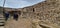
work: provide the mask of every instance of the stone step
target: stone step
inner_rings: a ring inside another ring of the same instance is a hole
[[[0,26],[4,25],[4,22],[0,22]]]
[[[0,17],[0,18],[4,18],[5,17]]]
[[[6,20],[4,19],[0,19],[1,20]]]
[[[0,22],[0,23],[4,23],[5,22]]]
[[[5,16],[0,16],[0,17],[4,17]]]
[[[0,18],[4,18],[5,17],[0,17]]]
[[[0,28],[4,28],[4,26],[0,26]]]
[[[6,20],[2,18],[3,19],[0,19],[1,20]]]
[[[0,26],[4,26],[4,22],[0,22]]]
[[[0,17],[0,18],[4,18],[5,17]]]
[[[0,18],[1,19],[6,19],[4,18]]]
[[[5,22],[5,20],[0,20],[0,22]]]
[[[0,27],[5,25],[3,24],[4,25],[0,25]]]

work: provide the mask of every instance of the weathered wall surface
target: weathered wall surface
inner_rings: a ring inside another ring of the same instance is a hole
[[[13,20],[11,16],[10,20],[8,20],[6,24],[6,28],[56,28],[60,28],[59,25],[60,27],[60,0],[48,0],[43,2],[42,2],[32,6],[28,7],[27,7],[20,9],[21,13],[21,15],[19,17],[18,21]],[[23,26],[24,27],[22,27],[22,26]]]

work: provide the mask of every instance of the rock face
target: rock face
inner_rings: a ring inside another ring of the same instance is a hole
[[[6,28],[60,28],[60,0],[47,0],[45,1],[32,6],[26,7],[19,9],[17,9],[21,11],[21,15],[19,17],[18,21],[16,21],[11,18],[10,17],[10,21],[9,19],[6,24]]]

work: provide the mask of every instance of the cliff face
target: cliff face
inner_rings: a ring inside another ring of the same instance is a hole
[[[12,24],[15,24],[16,27],[15,28],[20,28],[20,24],[19,24],[19,21],[21,23],[22,21],[20,21],[20,20],[25,20],[23,22],[26,21],[26,23],[28,23],[29,20],[29,24],[31,24],[32,23],[32,25],[31,25],[33,28],[60,28],[59,26],[60,26],[60,0],[46,0],[46,1],[37,4],[29,7],[24,7],[25,8],[17,9],[21,11],[21,15],[19,16],[19,20],[17,22],[13,20],[8,23],[8,28],[11,26],[12,26],[12,25],[10,25],[12,23]],[[28,24],[25,24],[25,25],[28,25],[28,26],[26,26],[26,28],[30,28],[28,27],[29,25]],[[24,23],[21,24],[21,25],[24,24]],[[26,20],[28,20],[27,22]],[[23,27],[21,26],[21,27]],[[9,26],[10,25],[10,26]],[[14,26],[14,25],[13,25]],[[19,26],[18,26],[19,25]],[[25,27],[25,26],[24,27]]]

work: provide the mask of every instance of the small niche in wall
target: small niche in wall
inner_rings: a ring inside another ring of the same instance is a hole
[[[35,12],[34,8],[33,7],[33,12]]]

